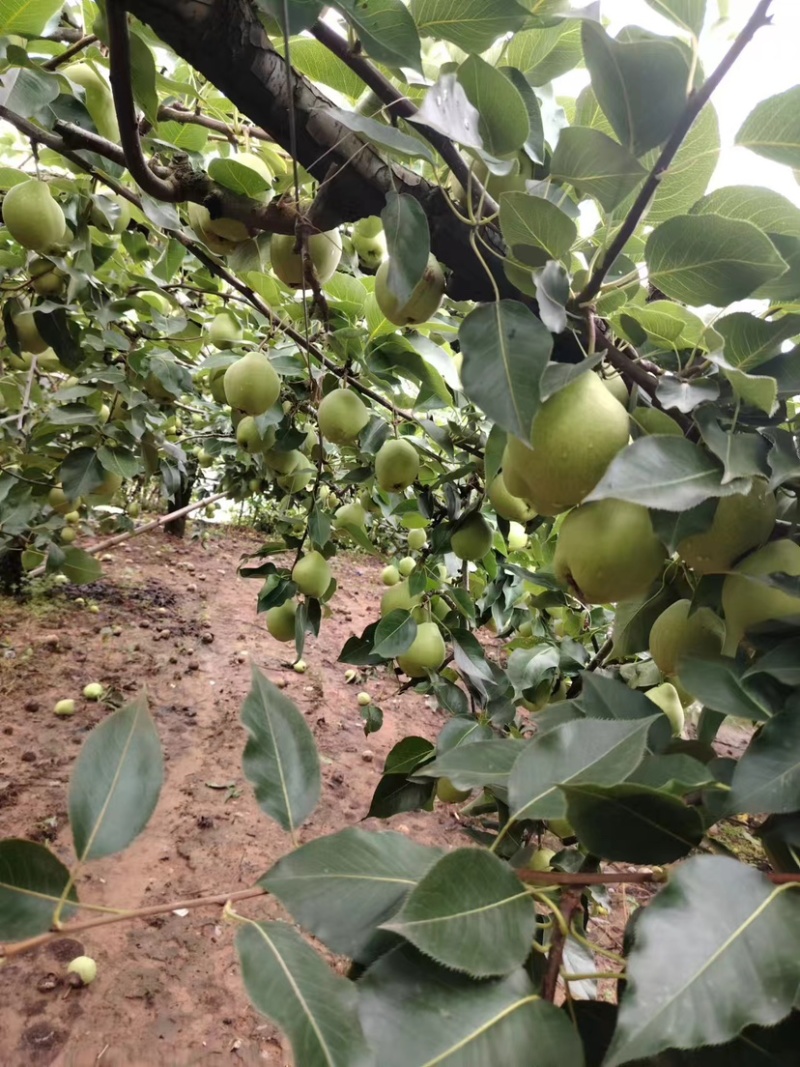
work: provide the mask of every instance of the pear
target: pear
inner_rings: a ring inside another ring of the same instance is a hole
[[[442,664],[446,656],[446,646],[438,627],[435,622],[423,622],[418,625],[415,638],[408,650],[397,658],[397,662],[401,669],[411,678],[424,677],[428,671],[436,671]]]
[[[119,143],[119,130],[111,90],[103,76],[87,63],[77,63],[66,67],[63,72],[70,81],[81,86],[85,91],[85,100],[86,108],[100,136],[115,143]]]
[[[303,458],[292,470],[279,476],[277,480],[278,484],[287,492],[291,494],[298,493],[307,487],[315,475],[315,470],[309,463],[307,459]]]
[[[510,493],[506,485],[502,471],[494,477],[488,488],[488,498],[497,515],[510,521],[514,521],[524,525],[536,516],[536,511],[527,501]]]
[[[414,551],[421,551],[427,544],[427,538],[424,529],[420,528],[414,528],[409,531],[407,538],[407,542],[409,550]]]
[[[95,502],[105,503],[111,499],[120,487],[123,481],[122,476],[117,473],[105,470],[102,483],[99,486],[92,490],[91,497]]]
[[[299,252],[295,251],[296,243],[295,235],[274,234],[271,239],[270,250],[272,270],[285,285],[295,288],[302,288],[304,284],[302,259]],[[332,278],[339,264],[342,253],[342,240],[338,229],[331,230],[310,235],[307,240],[307,250],[319,282],[323,285]]]
[[[609,603],[637,598],[644,595],[659,575],[665,556],[664,547],[654,533],[648,510],[641,505],[610,499],[586,504],[570,512],[564,520],[559,533],[553,564],[556,577],[587,603]]]
[[[419,471],[419,456],[417,450],[406,440],[401,438],[386,440],[375,456],[375,473],[378,484],[382,490],[389,492],[401,492],[413,483]]]
[[[386,256],[386,242],[380,218],[374,216],[359,220],[354,224],[352,234],[352,243],[362,266],[369,270],[373,270],[377,268]]]
[[[611,371],[607,374],[601,374],[600,379],[604,386],[609,392],[623,407],[627,407],[629,396],[628,388],[620,373]]]
[[[399,560],[397,567],[400,575],[405,578],[409,577],[416,567],[416,562],[413,557],[407,556]]]
[[[67,278],[66,273],[52,263],[48,258],[37,257],[29,265],[28,272],[32,288],[38,295],[47,296],[60,294],[64,289]]]
[[[544,402],[534,419],[530,446],[516,437],[509,437],[502,465],[505,485],[510,493],[527,501],[542,515],[555,515],[582,501],[598,483],[612,459],[628,443],[629,419],[625,410],[603,385],[595,373],[582,373],[577,379]]]
[[[383,585],[389,587],[396,586],[400,581],[400,574],[398,568],[393,565],[387,565],[383,570],[381,574],[381,580]]]
[[[388,286],[388,277],[390,266],[390,260],[383,260],[375,276],[375,296],[381,312],[388,321],[398,326],[426,323],[439,308],[444,294],[445,281],[442,269],[433,255],[429,255],[428,262],[422,277],[405,303],[401,305]]]
[[[405,610],[410,611],[419,604],[422,595],[411,596],[408,580],[403,580],[388,588],[381,598],[380,615],[385,616],[396,610]]]
[[[305,458],[299,450],[282,451],[270,450],[265,453],[265,462],[271,469],[276,471],[280,474],[288,474],[293,472],[301,463],[305,464]]]
[[[260,434],[255,419],[248,415],[240,420],[236,429],[236,440],[239,447],[249,454],[263,453],[271,449],[275,441],[276,431],[274,426],[268,427],[264,435]]]
[[[64,241],[66,226],[64,214],[59,204],[53,197],[47,183],[32,179],[11,187],[6,193],[2,204],[3,221],[10,234],[20,245],[33,251],[46,253],[57,250]]]
[[[436,798],[445,803],[459,803],[465,801],[471,794],[471,790],[463,790],[457,789],[449,778],[445,777],[441,777],[437,780],[436,793]]]
[[[366,524],[367,514],[362,505],[356,501],[342,505],[336,510],[332,524],[336,529],[340,529],[350,526],[364,528]]]
[[[236,318],[228,312],[220,312],[213,319],[210,325],[208,339],[210,343],[219,349],[224,350],[231,348],[242,339],[243,334],[241,326]]]
[[[332,575],[328,562],[318,551],[314,550],[307,554],[296,563],[292,571],[292,579],[302,593],[309,597],[320,599],[330,586]]]
[[[214,400],[218,403],[223,404],[227,402],[224,386],[224,382],[225,368],[219,368],[210,372],[208,379],[208,387]]]
[[[509,531],[507,539],[507,544],[510,551],[520,551],[525,549],[528,544],[528,536],[524,528],[520,523],[512,521],[509,525]]]
[[[297,605],[294,600],[288,600],[280,605],[268,609],[266,613],[266,623],[267,629],[271,636],[279,641],[285,642],[294,641],[295,637],[295,620]]]
[[[491,549],[493,540],[493,532],[492,528],[479,512],[472,512],[463,519],[452,535],[450,547],[454,554],[462,560],[475,561],[482,559]]]
[[[745,633],[767,622],[797,616],[800,620],[800,598],[757,580],[773,573],[784,573],[795,577],[800,575],[800,546],[786,539],[769,543],[746,557],[724,580],[722,591],[722,605],[726,626],[725,655],[734,655]]]
[[[227,255],[234,251],[238,245],[249,239],[249,233],[244,224],[238,221],[224,218],[212,220],[209,212],[202,204],[188,203],[187,210],[189,224],[193,231],[208,247],[212,251],[219,255]]]
[[[12,316],[14,326],[17,332],[17,336],[20,349],[24,353],[40,355],[48,350],[48,344],[42,337],[36,323],[33,310],[29,309],[19,312]]]
[[[231,407],[251,415],[260,415],[267,411],[275,402],[280,394],[281,382],[268,358],[260,352],[251,352],[239,359],[226,369],[224,376],[224,386],[226,398]]]
[[[323,437],[328,441],[337,445],[349,445],[356,441],[359,435],[369,421],[369,411],[356,393],[348,389],[335,389],[323,398],[318,409],[318,424]]]
[[[711,526],[707,531],[687,537],[678,544],[677,551],[683,560],[699,575],[726,572],[738,558],[766,542],[774,526],[777,513],[777,502],[765,479],[755,478],[749,494],[739,494],[720,498]]]
[[[705,656],[720,654],[724,637],[724,623],[710,608],[702,607],[690,614],[691,600],[682,599],[673,603],[658,616],[651,628],[649,638],[649,649],[652,658],[664,675],[676,675],[681,661],[687,655]]]
[[[644,695],[663,711],[671,724],[673,736],[680,736],[684,726],[685,718],[683,706],[675,686],[667,681],[647,691]]]

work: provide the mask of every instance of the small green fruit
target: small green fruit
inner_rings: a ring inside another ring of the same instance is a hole
[[[19,345],[22,352],[38,355],[45,353],[48,349],[48,344],[42,337],[36,324],[33,310],[29,309],[20,312],[12,316],[14,326],[17,332]]]
[[[489,500],[497,515],[508,520],[522,524],[526,523],[536,516],[535,509],[526,501],[511,494],[508,489],[501,471],[492,481],[488,490]]]
[[[85,955],[74,958],[68,965],[67,970],[68,974],[75,974],[80,980],[83,985],[87,986],[93,982],[97,975],[97,966],[94,959]]]
[[[271,265],[275,274],[285,285],[295,288],[303,287],[304,283],[302,258],[299,252],[295,251],[296,239],[294,235],[273,234],[270,244]],[[342,240],[338,228],[309,236],[307,240],[307,250],[319,282],[324,285],[332,278],[339,264],[342,253]]]
[[[493,532],[492,528],[479,512],[472,512],[460,523],[451,537],[451,549],[456,556],[462,560],[477,561],[483,558],[491,549],[493,540]]]
[[[507,539],[507,544],[510,551],[520,551],[525,549],[528,544],[528,536],[523,526],[519,522],[511,521],[509,527],[509,531]]]
[[[226,311],[217,314],[210,324],[208,337],[209,343],[222,350],[226,350],[232,347],[243,338],[243,333],[240,323],[231,313]]]
[[[437,624],[433,622],[423,622],[418,625],[415,638],[408,650],[397,658],[397,662],[401,669],[411,678],[425,677],[428,671],[436,671],[442,664],[446,657],[446,645]]]
[[[390,588],[382,595],[380,610],[381,616],[385,616],[396,610],[405,610],[410,611],[420,603],[421,595],[411,596],[408,580],[403,580]]]
[[[371,702],[371,697],[369,693],[365,692],[360,692],[357,697],[357,701],[358,705],[364,707],[368,706]]]
[[[54,714],[63,717],[68,717],[74,715],[76,707],[75,699],[62,699],[57,702],[54,707]]]
[[[416,566],[416,561],[411,557],[404,557],[399,562],[397,566],[399,573],[402,577],[408,577],[414,570]]]
[[[419,471],[419,456],[417,451],[409,441],[401,438],[386,440],[375,456],[375,474],[379,487],[386,492],[401,492],[410,486],[416,478]]]
[[[536,872],[546,872],[552,869],[551,865],[552,861],[556,854],[554,850],[547,848],[539,848],[534,851],[531,857],[528,864],[529,869]]]
[[[75,530],[71,527],[65,527],[60,532],[60,538],[63,543],[70,544],[74,542],[77,535]]]
[[[103,696],[104,688],[101,683],[89,683],[84,687],[83,694],[84,698],[88,700],[95,701],[99,700]]]
[[[294,600],[287,600],[282,604],[268,609],[266,613],[266,622],[267,630],[274,639],[283,642],[295,641],[295,620],[297,605]]]
[[[332,524],[335,529],[344,529],[349,526],[365,529],[367,514],[361,503],[354,501],[353,502],[342,505],[336,510]]]
[[[649,649],[652,658],[664,675],[673,675],[678,672],[681,660],[688,655],[703,657],[720,653],[724,636],[724,623],[710,608],[702,607],[690,614],[691,602],[685,598],[672,604],[661,613],[651,627],[649,638]]]
[[[412,551],[419,551],[425,548],[427,544],[427,539],[424,529],[414,528],[409,531],[407,539],[408,548]]]
[[[328,562],[318,551],[314,550],[298,561],[292,572],[292,579],[300,591],[307,596],[319,599],[324,595],[331,583],[332,575]]]
[[[356,393],[349,389],[335,389],[324,397],[320,403],[317,414],[320,431],[326,440],[337,445],[349,445],[356,441],[359,435],[369,421],[369,411]]]
[[[783,539],[771,542],[749,555],[725,578],[722,590],[722,605],[726,626],[725,655],[733,655],[746,632],[771,621],[800,617],[800,598],[757,580],[771,574],[782,573],[795,577],[800,576],[800,547],[790,540]]]
[[[263,453],[271,449],[275,442],[276,434],[275,426],[268,426],[264,435],[259,433],[258,426],[254,417],[246,414],[239,422],[236,428],[236,440],[239,447],[249,454]]]
[[[305,673],[307,670],[307,665],[305,661],[301,659],[293,663],[293,669],[296,673],[301,674]]]
[[[388,565],[383,570],[381,574],[381,579],[384,586],[396,586],[400,580],[400,574],[398,568],[393,565]]]
[[[446,777],[441,777],[437,779],[436,794],[437,798],[444,803],[459,803],[468,799],[471,794],[471,790],[461,790],[455,787],[452,781]]]
[[[774,527],[777,511],[776,498],[765,479],[756,478],[753,482],[750,492],[721,498],[718,503],[710,529],[702,533],[693,535],[680,542],[677,547],[678,555],[699,575],[726,572],[739,557],[765,543]]]

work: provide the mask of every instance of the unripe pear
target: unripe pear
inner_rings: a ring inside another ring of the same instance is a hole
[[[327,561],[318,551],[313,550],[298,561],[292,572],[292,579],[302,593],[309,597],[319,599],[324,595],[330,585],[332,578],[331,570]]]
[[[356,393],[348,389],[335,389],[323,398],[318,409],[318,422],[320,431],[326,440],[337,445],[348,445],[353,443],[369,421],[369,411]]]
[[[533,871],[538,872],[543,872],[550,871],[552,861],[556,854],[554,850],[542,847],[535,850],[532,855],[528,863],[528,868]]]
[[[409,441],[401,438],[386,440],[377,453],[375,459],[375,474],[379,487],[386,492],[401,492],[410,486],[416,478],[419,470],[419,456],[417,451]]]
[[[528,536],[524,528],[520,523],[512,521],[509,526],[509,531],[507,539],[508,548],[512,551],[520,551],[525,549],[528,544]]]
[[[497,515],[510,521],[514,521],[523,525],[536,516],[536,511],[528,502],[521,498],[513,495],[508,490],[502,472],[495,476],[488,489],[488,498]]]
[[[440,620],[444,620],[450,612],[450,607],[446,600],[441,596],[434,596],[430,601],[430,607],[434,616]]]
[[[451,779],[445,777],[441,777],[437,779],[436,793],[437,799],[448,804],[464,802],[471,794],[471,790],[461,790],[455,787]]]
[[[297,605],[294,600],[287,600],[282,604],[268,609],[266,613],[266,622],[267,630],[274,639],[283,642],[295,641],[295,620]]]
[[[35,319],[33,309],[20,311],[12,317],[17,334],[19,345],[22,352],[40,355],[48,350],[48,345],[39,332]]]
[[[336,510],[332,525],[337,529],[342,529],[348,526],[352,526],[360,528],[364,528],[366,523],[367,513],[359,502],[355,501],[341,506]]]
[[[440,306],[444,292],[445,284],[444,274],[438,262],[433,255],[429,255],[428,262],[422,277],[405,303],[401,304],[389,290],[388,279],[390,260],[383,260],[375,276],[375,297],[382,313],[387,320],[397,326],[404,326],[424,323],[430,320]]]
[[[609,392],[623,407],[627,406],[629,398],[629,392],[626,384],[620,373],[613,372],[606,375],[600,375],[600,379],[604,386]]]
[[[202,204],[188,203],[187,210],[189,225],[195,233],[208,247],[212,251],[219,255],[227,255],[234,251],[238,245],[249,238],[249,233],[244,225],[236,220],[224,219],[212,220],[209,212]],[[216,232],[213,226],[224,230],[226,235]]]
[[[685,718],[683,706],[676,688],[671,683],[666,682],[647,691],[644,695],[663,711],[671,724],[673,736],[680,736],[684,726]]]
[[[725,655],[732,656],[746,632],[771,621],[800,616],[800,598],[757,580],[770,574],[783,573],[795,577],[800,576],[800,547],[787,538],[769,543],[746,557],[724,580],[722,591],[722,605],[726,628]]]
[[[63,291],[67,276],[64,271],[54,265],[50,260],[38,256],[29,265],[28,272],[33,290],[38,294],[43,296],[58,295]]]
[[[427,545],[427,538],[424,530],[419,528],[414,528],[409,531],[407,539],[408,548],[413,551],[420,551]]]
[[[276,436],[276,431],[274,426],[267,427],[265,434],[262,436],[259,432],[255,417],[247,415],[240,420],[236,429],[236,440],[239,447],[249,454],[263,453],[271,449],[274,444]]]
[[[382,596],[380,610],[381,616],[385,616],[396,610],[405,610],[410,611],[420,603],[421,594],[411,596],[408,580],[403,580],[388,589]]]
[[[100,136],[115,143],[119,142],[119,131],[111,89],[103,77],[91,66],[85,63],[77,63],[66,67],[63,72],[69,80],[81,86],[85,91],[85,104]]]
[[[210,325],[208,339],[211,344],[220,349],[225,350],[230,348],[242,339],[243,333],[240,323],[230,312],[221,312],[214,317]]]
[[[92,491],[91,496],[96,502],[105,502],[111,499],[121,486],[123,481],[121,475],[111,471],[105,470],[102,483]]]
[[[381,578],[383,585],[389,587],[397,585],[400,580],[400,576],[398,568],[393,565],[388,565],[382,570]]]
[[[74,958],[69,964],[67,968],[68,975],[76,975],[82,985],[87,986],[95,980],[97,973],[97,966],[94,959],[85,955]]]
[[[80,513],[77,511],[73,511],[66,513],[64,517],[66,522],[71,525],[76,525],[80,523],[81,519]]]
[[[264,456],[266,464],[273,470],[281,474],[288,474],[293,472],[302,462],[305,466],[306,461],[304,455],[297,449],[286,451],[270,450],[266,452]]]
[[[524,151],[519,151],[515,156],[514,167],[510,173],[503,175],[496,175],[491,173],[483,159],[476,157],[470,161],[471,170],[474,177],[494,199],[498,200],[502,193],[515,191],[526,192],[526,180],[533,178],[533,163]],[[452,174],[448,182],[454,197],[463,208],[467,205],[467,193],[457,178]]]
[[[270,245],[271,264],[274,274],[286,285],[295,288],[304,287],[303,265],[300,253],[296,250],[296,235],[273,234]],[[332,278],[339,264],[342,253],[342,240],[338,229],[312,234],[307,239],[307,250],[318,280],[323,285]]]
[[[47,498],[47,502],[56,513],[64,516],[71,511],[77,506],[78,502],[70,499],[66,494],[61,486],[57,485],[52,487],[49,492]]]
[[[401,576],[408,577],[414,570],[416,566],[416,561],[411,557],[404,557],[398,563],[397,568]]]
[[[436,623],[432,622],[423,622],[418,625],[415,638],[408,650],[397,658],[397,662],[401,669],[411,678],[424,677],[428,671],[435,671],[441,666],[446,657],[446,648],[444,640]]]
[[[450,545],[451,549],[456,556],[462,560],[477,561],[483,558],[491,549],[493,540],[493,529],[479,512],[472,512],[464,518],[451,536]]]
[[[277,480],[279,485],[287,492],[291,494],[298,493],[307,487],[315,475],[315,470],[304,457],[303,457],[291,471],[279,476]],[[297,454],[302,457],[302,453]]]
[[[83,695],[87,700],[96,701],[102,697],[104,690],[104,688],[101,683],[89,683],[84,688]]]
[[[93,225],[102,232],[108,234],[122,234],[128,228],[132,215],[130,202],[124,197],[118,194],[107,194],[105,200],[109,201],[116,207],[115,218],[113,222],[108,219],[104,211],[94,203],[91,211],[90,220]]]
[[[610,499],[589,503],[575,509],[565,518],[559,533],[553,564],[557,579],[572,589],[584,602],[603,604],[632,599],[644,595],[659,575],[665,558],[664,547],[654,533],[649,513],[642,505]]]
[[[530,502],[540,515],[556,515],[581,502],[598,483],[612,459],[628,443],[629,423],[627,412],[604,387],[597,375],[590,372],[583,374],[543,403],[534,420],[530,447],[518,438],[509,436],[503,462],[503,478],[509,492]]]
[[[231,407],[251,415],[260,415],[267,411],[279,397],[281,385],[280,379],[268,358],[261,353],[253,351],[240,358],[225,371],[224,378],[225,396]]]
[[[60,717],[71,717],[75,712],[75,699],[62,699],[57,702],[54,707],[54,714]]]
[[[362,265],[369,270],[373,270],[377,268],[386,256],[386,242],[380,218],[376,217],[369,217],[355,222],[352,233],[352,243]]]
[[[34,251],[46,253],[56,250],[63,245],[65,237],[68,233],[64,213],[45,182],[32,179],[11,187],[6,193],[2,204],[3,221],[11,236],[22,246]]]
[[[371,702],[371,697],[369,693],[365,692],[360,692],[357,697],[357,702],[359,706],[364,707],[368,706]]]
[[[739,557],[765,543],[774,526],[777,513],[777,502],[765,479],[755,478],[749,494],[739,494],[720,498],[709,530],[687,537],[678,544],[677,551],[681,558],[699,575],[726,572]]]
[[[214,400],[218,403],[223,404],[227,402],[224,385],[225,368],[219,368],[209,373],[208,381],[209,390]]]
[[[664,675],[673,675],[678,672],[681,660],[686,656],[704,656],[720,654],[724,636],[724,623],[710,608],[702,607],[690,614],[691,600],[681,599],[672,604],[661,613],[651,627],[649,638],[649,651],[654,661]]]

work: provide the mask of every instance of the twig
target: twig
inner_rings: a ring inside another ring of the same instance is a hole
[[[715,90],[758,29],[771,23],[771,19],[767,13],[773,0],[760,0],[747,23],[715,70],[697,91],[690,94],[684,112],[658,158],[616,236],[576,301],[578,305],[588,304],[596,297],[608,272],[637,227],[658,187],[663,176],[699,114]]]
[[[163,105],[158,108],[158,119],[174,121],[184,124],[194,124],[221,133],[229,140],[238,143],[236,133],[232,128],[222,121],[205,115],[173,104],[172,106]],[[248,137],[267,142],[274,143],[273,139],[266,131],[256,126],[245,126],[244,131]]]
[[[310,28],[313,35],[365,82],[388,107],[389,112],[394,116],[409,119],[417,115],[418,109],[409,99],[401,94],[392,83],[363,56],[353,52],[345,39],[332,27],[322,21],[318,21]],[[486,191],[464,160],[450,139],[428,126],[415,122],[414,126],[431,145],[435,147],[465,190],[471,190],[475,204],[482,206],[484,214],[491,216],[498,212],[499,206]]]
[[[608,638],[592,658],[584,669],[590,672],[596,670],[603,662],[610,653],[613,647],[613,638]]]
[[[35,353],[32,358],[21,407],[17,422],[17,428],[21,429],[23,425],[29,402],[37,364],[38,357]]]
[[[64,938],[94,928],[118,922],[164,914],[176,910],[218,905],[267,895],[267,891],[259,887],[253,887],[249,889],[178,901],[146,907],[62,925],[57,929],[12,944],[0,945],[0,965],[6,960],[39,947],[51,941]]]
[[[98,40],[97,36],[92,33],[81,38],[61,53],[42,64],[42,69],[50,71],[55,70],[61,65],[68,61],[91,44]]]
[[[514,872],[521,881],[539,886],[582,886],[620,884],[661,884],[667,882],[669,875],[667,870],[660,869],[620,872],[569,873],[557,871],[537,872],[519,868]],[[760,872],[771,882],[776,885],[800,883],[800,873],[795,874]]]
[[[555,998],[567,937],[573,914],[580,906],[580,893],[574,889],[565,891],[559,907],[564,921],[557,923],[554,930],[548,955],[547,966],[542,985],[542,998],[552,1002]]]

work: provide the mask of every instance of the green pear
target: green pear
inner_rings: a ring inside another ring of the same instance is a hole
[[[342,505],[336,510],[332,524],[335,529],[342,529],[348,526],[352,526],[360,528],[365,528],[366,524],[367,514],[362,505],[357,500],[350,503]]]
[[[512,521],[509,525],[509,531],[507,539],[507,544],[510,551],[522,551],[527,547],[529,539],[524,527],[520,523]]]
[[[720,653],[724,638],[724,623],[709,607],[702,607],[690,614],[691,600],[681,599],[672,604],[661,613],[651,627],[649,638],[649,650],[652,658],[664,675],[676,675],[681,661],[686,655],[699,656],[716,655]]]
[[[677,554],[699,575],[726,572],[737,559],[766,542],[774,526],[777,513],[777,502],[765,479],[755,478],[749,494],[739,494],[720,498],[710,527],[707,531],[687,537],[677,545]]]
[[[110,500],[121,486],[123,481],[122,476],[115,472],[105,470],[102,484],[91,491],[91,499],[96,502],[104,503]]]
[[[557,579],[571,589],[586,603],[608,603],[632,599],[644,595],[659,575],[665,558],[664,547],[654,533],[648,510],[641,505],[610,499],[585,504],[568,513],[560,528],[553,564]]]
[[[319,405],[317,414],[320,432],[327,441],[337,445],[349,445],[356,441],[359,435],[369,421],[369,411],[356,393],[349,389],[335,389],[324,397]]]
[[[795,577],[800,575],[800,547],[788,539],[768,543],[742,560],[724,580],[722,591],[722,605],[726,628],[725,655],[733,656],[746,632],[771,621],[796,617],[800,618],[800,598],[757,579],[780,572]]]
[[[491,550],[493,539],[493,532],[492,528],[479,512],[472,512],[460,522],[451,537],[450,547],[454,554],[462,560],[475,561],[482,559]]]
[[[583,374],[543,403],[534,420],[530,445],[513,436],[508,438],[503,463],[503,478],[509,492],[528,501],[540,515],[556,515],[581,502],[598,483],[612,459],[628,443],[629,423],[627,412],[602,384],[597,375],[590,372]]]
[[[436,798],[445,803],[451,804],[463,802],[470,796],[472,791],[468,789],[464,790],[457,789],[449,778],[445,777],[441,777],[437,779],[436,794]]]
[[[427,544],[427,538],[424,529],[418,528],[414,528],[409,531],[407,538],[407,542],[409,550],[414,551],[421,551]]]
[[[375,297],[381,312],[388,321],[398,326],[403,326],[419,324],[429,321],[438,309],[444,296],[445,281],[443,271],[433,255],[429,255],[428,263],[421,278],[406,301],[401,304],[390,290],[388,284],[390,265],[389,259],[382,262],[375,276]]]
[[[231,348],[242,339],[243,333],[240,322],[228,311],[218,313],[212,320],[209,329],[208,339],[210,343],[219,349],[224,350]]]
[[[253,351],[247,354],[228,367],[224,375],[224,386],[226,398],[231,407],[251,415],[260,415],[267,411],[279,397],[282,382],[267,357],[260,352]]]
[[[300,559],[295,565],[292,571],[292,579],[302,593],[309,597],[320,599],[330,586],[332,575],[328,562],[318,551],[313,550]]]
[[[386,492],[401,492],[410,486],[416,478],[419,470],[419,454],[410,441],[400,438],[386,440],[377,453],[375,459],[375,474],[379,487]]]
[[[260,434],[254,417],[247,415],[240,420],[236,429],[236,440],[239,447],[249,454],[263,453],[271,449],[274,444],[277,432],[273,426],[268,427],[264,435]]]
[[[411,595],[408,580],[402,580],[386,590],[381,599],[380,612],[382,617],[387,615],[396,610],[403,610],[410,611],[420,603],[421,595]]]
[[[428,671],[435,671],[441,666],[446,657],[446,645],[437,624],[433,622],[423,622],[418,625],[415,638],[408,650],[397,658],[397,662],[401,669],[411,678],[424,677]]]
[[[612,371],[606,374],[600,374],[600,379],[604,386],[609,392],[623,407],[627,407],[629,399],[629,392],[626,384],[620,373]]]
[[[295,641],[295,618],[298,604],[293,600],[288,600],[280,605],[266,610],[266,623],[267,629],[271,636],[277,640],[283,642]]]
[[[673,736],[680,736],[683,730],[685,719],[684,710],[678,692],[673,684],[665,682],[647,691],[644,695],[665,713],[671,725]]]
[[[302,453],[298,450],[282,451],[270,450],[265,453],[264,459],[267,465],[273,470],[281,474],[289,474],[299,467],[301,463],[305,466],[306,460]]]
[[[303,458],[292,470],[283,474],[279,475],[277,481],[281,488],[291,494],[299,493],[309,485],[315,475],[315,468],[311,466],[307,459]]]
[[[413,557],[407,556],[399,560],[397,567],[398,571],[402,577],[406,578],[410,576],[416,568],[416,562]]]
[[[380,219],[376,217],[369,217],[355,222],[352,233],[352,243],[361,265],[368,270],[375,270],[385,258],[387,250],[386,242]]]
[[[33,251],[47,253],[57,250],[63,243],[67,230],[65,216],[59,204],[53,197],[47,183],[32,179],[11,187],[6,193],[2,204],[3,221],[10,234],[20,245]]]
[[[302,255],[296,250],[296,235],[273,234],[270,245],[271,264],[274,273],[285,285],[295,288],[304,288]],[[323,285],[332,278],[339,264],[342,253],[342,240],[338,228],[329,231],[313,234],[307,238],[307,251],[319,282]]]
[[[212,396],[217,403],[222,404],[227,402],[224,385],[224,377],[226,368],[218,368],[209,373],[208,382],[208,386]]]
[[[16,330],[20,348],[23,353],[40,355],[47,351],[49,346],[40,333],[36,323],[33,309],[28,309],[17,313],[12,316],[14,326]]]
[[[388,587],[396,586],[400,581],[400,576],[398,568],[393,565],[387,565],[383,570],[381,574],[382,584]]]
[[[536,511],[527,501],[510,493],[506,485],[502,472],[495,476],[488,488],[488,498],[497,515],[510,521],[515,521],[524,525],[536,516]]]
[[[124,197],[118,194],[109,193],[105,195],[99,203],[95,200],[92,207],[90,217],[91,224],[104,233],[120,235],[128,228],[132,215],[130,202]],[[107,215],[103,207],[110,208],[110,213],[113,217],[113,221]]]
[[[37,257],[28,265],[28,274],[31,281],[31,286],[38,295],[45,296],[58,295],[62,293],[65,287],[67,276],[65,272],[58,268],[47,258]]]
[[[120,135],[111,90],[104,78],[95,68],[86,63],[77,63],[64,68],[63,72],[70,81],[81,86],[84,90],[86,107],[101,137],[118,144]]]
[[[249,232],[244,224],[236,220],[223,218],[212,220],[209,212],[204,206],[190,202],[187,206],[189,225],[195,233],[208,247],[212,251],[218,255],[227,255],[234,251],[238,245],[249,239]]]

